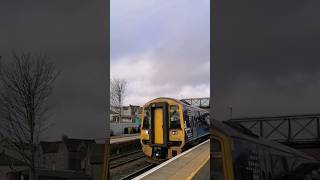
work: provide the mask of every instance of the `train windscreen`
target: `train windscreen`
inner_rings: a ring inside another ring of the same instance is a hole
[[[171,105],[170,108],[170,129],[180,129],[181,127],[180,122],[180,118],[179,107],[176,105]]]
[[[144,111],[144,116],[142,129],[150,129],[151,120],[150,115],[150,110],[147,108],[145,108]]]

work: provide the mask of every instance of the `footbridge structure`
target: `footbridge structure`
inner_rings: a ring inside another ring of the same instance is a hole
[[[238,123],[248,129],[255,134],[262,137],[279,142],[297,149],[300,149],[311,155],[317,157],[315,158],[320,159],[320,114],[302,114],[300,115],[289,115],[279,116],[257,117],[235,118],[228,120],[230,121]]]

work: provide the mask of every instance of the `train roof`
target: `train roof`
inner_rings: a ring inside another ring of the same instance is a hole
[[[237,123],[229,121],[219,121],[215,120],[214,119],[213,124],[214,129],[217,129],[223,133],[231,137],[245,140],[250,141],[254,143],[269,147],[275,149],[288,153],[290,153],[294,155],[297,155],[304,158],[312,160],[316,160],[315,159],[297,150],[290,147],[277,142],[260,137],[256,135],[246,128],[242,126]]]
[[[196,106],[191,105],[188,103],[187,102],[172,98],[168,97],[159,97],[154,99],[153,99],[147,102],[146,104],[147,104],[153,101],[160,99],[165,99],[174,101],[180,104],[182,104],[186,106],[192,107],[199,110],[208,112],[207,110],[200,108]]]

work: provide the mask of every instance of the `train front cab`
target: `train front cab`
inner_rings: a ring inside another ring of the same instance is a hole
[[[209,179],[218,180],[234,180],[233,167],[231,151],[231,143],[228,137],[222,133],[215,129],[214,129],[211,134],[210,143],[210,149],[211,169],[211,178]]]
[[[141,133],[141,139],[142,147],[143,151],[146,155],[154,160],[158,160],[160,161],[168,159],[177,155],[181,153],[181,150],[184,144],[184,137],[182,105],[173,100],[167,99],[157,99],[148,103],[144,106],[143,111]]]

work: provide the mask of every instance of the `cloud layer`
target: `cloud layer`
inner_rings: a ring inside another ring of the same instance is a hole
[[[191,1],[183,1],[181,0],[164,2],[159,0],[146,1],[136,0],[111,1],[111,77],[120,78],[124,79],[128,81],[128,90],[125,104],[135,104],[142,105],[149,100],[156,97],[165,96],[176,98],[203,97],[210,96],[210,34],[209,23],[210,17],[209,0]]]
[[[104,1],[95,1],[79,0],[67,1],[61,0],[49,1],[33,0],[30,2],[24,2],[13,0],[3,0],[0,6],[0,21],[1,25],[0,32],[0,55],[6,60],[10,60],[12,50],[18,50],[30,51],[36,53],[47,53],[51,60],[61,72],[55,83],[54,93],[51,97],[52,102],[55,106],[50,113],[50,121],[53,125],[47,130],[43,137],[44,140],[61,139],[62,134],[77,138],[100,138],[105,137],[106,117],[106,99],[107,79],[106,45],[106,5]]]
[[[275,1],[255,2],[247,4],[236,0],[231,7],[225,0],[219,4],[219,11],[215,12],[215,36],[214,63],[214,69],[212,69],[214,77],[213,93],[215,108],[214,116],[218,119],[224,120],[230,117],[229,114],[228,105],[233,107],[233,117],[297,114],[310,113],[319,113],[319,109],[320,101],[319,97],[320,83],[319,62],[320,22],[317,20],[320,14],[316,7],[320,6],[320,2],[313,1],[295,2],[285,0],[280,3]]]

